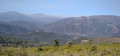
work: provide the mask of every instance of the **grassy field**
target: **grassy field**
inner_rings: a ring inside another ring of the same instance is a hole
[[[120,44],[116,43],[117,44],[95,44],[97,45],[91,44],[93,45],[85,44],[74,45],[68,46],[69,45],[54,47],[55,46],[51,46],[37,47],[5,47],[1,46],[0,49],[0,56],[120,56]]]

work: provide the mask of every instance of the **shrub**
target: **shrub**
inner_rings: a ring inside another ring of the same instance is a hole
[[[42,51],[44,50],[40,47],[39,46],[38,51]]]

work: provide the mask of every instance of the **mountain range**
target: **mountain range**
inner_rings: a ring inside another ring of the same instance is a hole
[[[4,33],[17,34],[13,36],[15,37],[27,40],[31,40],[43,42],[46,42],[46,41],[46,40],[50,40],[51,41],[47,41],[49,43],[50,42],[55,38],[58,38],[59,40],[66,41],[75,39],[79,38],[88,37],[109,37],[120,36],[120,16],[110,15],[99,15],[87,16],[75,17],[71,17],[65,18],[53,16],[45,15],[40,13],[36,14],[25,14],[17,12],[12,12],[14,11],[10,12],[0,13],[0,32]]]
[[[1,26],[0,30],[4,30],[5,31],[0,31],[1,32],[8,32],[6,31],[10,32],[7,30],[11,30],[16,28],[14,27],[19,27],[27,30],[24,30],[30,32],[28,31],[32,32],[31,31],[33,32],[37,32],[42,31],[40,29],[42,25],[54,22],[55,21],[59,20],[62,18],[52,16],[48,16],[43,14],[34,14],[30,15],[24,14],[17,12],[12,11],[10,12],[0,13],[0,24],[3,24],[1,25],[0,25]],[[4,27],[2,25],[8,25],[12,27],[10,28],[4,28],[5,26]],[[14,30],[15,33],[19,33],[17,32],[19,31]],[[23,30],[19,30],[22,32],[19,32],[20,33],[25,33],[21,31]]]
[[[63,18],[58,17],[45,15],[40,13],[36,14],[25,14],[13,11],[8,12],[0,13],[0,21],[8,22],[15,21],[24,21],[34,23],[38,23],[40,24],[45,23],[43,24],[51,23],[55,21],[57,21]]]
[[[68,18],[55,22],[51,24],[47,25],[44,27],[45,31],[52,32],[54,32],[64,34],[71,35],[80,36],[95,37],[104,37],[115,36],[119,36],[120,32],[120,16],[108,15],[96,15],[94,16],[90,16],[86,17],[88,16],[74,17]]]

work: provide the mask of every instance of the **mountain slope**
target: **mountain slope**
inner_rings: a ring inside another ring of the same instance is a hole
[[[120,16],[108,15],[98,15],[94,16],[90,16],[88,17],[84,16],[78,17],[75,18],[75,17],[64,19],[60,21],[50,24],[44,27],[45,29],[45,31],[52,32],[60,33],[64,34],[73,35],[83,36],[94,37],[101,37],[114,36],[116,34],[118,35],[120,32]]]
[[[19,26],[19,27],[27,29],[31,31],[37,31],[35,32],[40,31],[40,26],[43,25],[43,22],[36,20],[32,19],[34,18],[29,17],[24,14],[12,11],[13,12],[10,12],[0,13],[0,20],[1,22],[0,23],[3,24],[12,25]]]
[[[34,23],[32,23],[24,21],[12,21],[10,22],[5,22],[5,24],[14,25],[24,28],[30,30],[37,32],[41,30],[40,29],[39,27],[42,25],[37,25]]]
[[[34,31],[23,28],[18,26],[5,24],[0,24],[0,32],[5,32],[18,34],[16,33],[23,33],[34,32]]]
[[[30,15],[24,14],[18,12],[10,11],[11,12],[0,13],[0,20],[1,22],[0,23],[4,24],[15,25],[20,27],[25,28],[29,30],[36,31],[34,32],[42,31],[40,29],[42,25],[49,23],[55,22],[56,21],[61,19],[59,17],[49,16],[42,14],[34,14]]]
[[[32,18],[30,18],[23,14],[16,12],[12,11],[10,12],[0,13],[0,20],[4,22],[17,21],[31,21]]]
[[[18,12],[11,11],[9,12],[0,13],[0,21],[6,22],[17,21],[24,21],[34,23],[42,24],[46,23],[44,24],[48,23],[52,23],[61,19],[63,18],[52,16],[50,16],[38,13],[39,14],[31,14],[31,15],[19,13],[20,12]]]

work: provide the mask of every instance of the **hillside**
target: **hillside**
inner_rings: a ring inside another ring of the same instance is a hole
[[[25,40],[31,40],[37,42],[45,43],[48,44],[53,43],[53,40],[56,39],[57,39],[61,42],[66,42],[73,39],[73,37],[71,36],[66,35],[62,34],[53,33],[49,32],[36,32],[34,33],[19,34],[13,36],[15,37],[18,38]]]
[[[52,23],[61,19],[60,17],[48,16],[49,15],[39,14],[32,14],[30,15],[17,12],[13,11],[9,11],[9,12],[0,13],[0,24],[4,24],[11,25],[20,26],[18,27],[24,28],[31,31],[38,32],[42,30],[40,29],[42,25]],[[18,31],[20,31],[19,29]]]
[[[108,15],[98,15],[94,16],[90,16],[86,17],[87,16],[75,17],[67,18],[56,22],[48,25],[44,27],[45,31],[52,32],[54,32],[64,34],[70,35],[81,36],[96,37],[102,37],[115,36],[119,36],[120,30],[120,16]]]
[[[11,38],[6,36],[0,36],[0,45],[8,46],[12,45],[16,46],[14,45],[20,45],[25,42],[25,41],[23,41],[19,39],[12,37]],[[26,41],[26,42],[27,42],[28,41]]]
[[[15,55],[19,56],[23,55],[21,56],[119,56],[120,54],[120,44],[118,43],[115,44],[95,44],[97,45],[91,44],[79,44],[68,46],[69,45],[55,47],[55,46],[52,45],[50,46],[34,47],[27,47],[29,48],[25,47],[7,47],[1,46],[1,54],[0,55],[3,56],[11,56],[9,55],[13,56],[17,56]]]
[[[41,31],[39,27],[43,24],[41,24],[41,25],[36,23],[32,23],[24,21],[12,21],[10,22],[6,22],[3,24],[15,25],[26,29],[32,31],[36,32]]]
[[[71,41],[75,44],[81,44],[82,39],[83,40],[87,40],[91,39],[92,40],[94,44],[104,44],[102,43],[106,44],[119,43],[120,43],[120,37],[100,37],[96,38],[81,38],[73,40]]]
[[[0,32],[5,32],[17,34],[20,33],[25,33],[34,32],[34,31],[23,28],[15,25],[2,24],[0,24]]]

